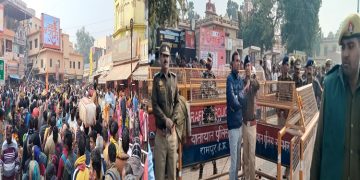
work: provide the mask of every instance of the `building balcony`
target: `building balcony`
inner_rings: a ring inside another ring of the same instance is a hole
[[[17,20],[20,21],[31,18],[31,17],[35,16],[35,12],[33,9],[27,8],[26,3],[20,0],[0,0],[2,4],[3,4],[5,8],[4,14]]]

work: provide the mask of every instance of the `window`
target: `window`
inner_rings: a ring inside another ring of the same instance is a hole
[[[37,29],[37,24],[35,24],[35,29]]]
[[[73,68],[75,69],[76,68],[75,64],[75,60],[73,63]]]
[[[231,51],[230,50],[226,50],[226,64],[230,64],[231,60]]]
[[[34,45],[35,47],[33,48],[37,48],[38,46],[38,39],[35,39],[34,41]]]
[[[72,62],[70,60],[70,70],[72,67]]]
[[[43,59],[41,59],[41,68],[43,68]]]
[[[32,40],[31,42],[30,40],[29,45],[30,50],[32,50]]]
[[[78,69],[80,69],[80,64],[82,63],[78,62]]]
[[[58,63],[57,65],[60,69],[60,60],[58,60]]]
[[[50,59],[50,67],[52,67],[52,59]]]

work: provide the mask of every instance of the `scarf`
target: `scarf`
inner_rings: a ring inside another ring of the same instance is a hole
[[[86,159],[86,157],[87,156],[83,155],[79,157],[75,162],[76,169],[80,170],[77,173],[76,179],[90,179],[90,172],[88,168],[87,168],[85,163]]]
[[[110,139],[110,143],[112,143],[116,145],[117,147],[118,143],[111,135]]]

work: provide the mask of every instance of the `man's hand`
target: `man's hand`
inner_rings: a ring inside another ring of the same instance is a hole
[[[166,127],[168,130],[172,130],[172,129],[174,125],[173,121],[169,118],[166,118]]]
[[[250,80],[248,80],[247,83],[244,88],[244,92],[247,92],[249,90],[250,84]]]

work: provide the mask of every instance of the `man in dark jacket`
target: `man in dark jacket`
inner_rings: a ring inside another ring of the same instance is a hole
[[[310,179],[318,180],[337,179],[360,179],[360,143],[359,139],[360,131],[360,111],[359,111],[360,97],[360,14],[350,14],[342,24],[339,39],[339,44],[341,47],[341,65],[335,65],[327,74],[324,80],[324,91],[322,97],[319,119],[317,127],[316,136],[312,160]]]
[[[232,56],[231,66],[233,71],[228,75],[226,85],[226,91],[227,113],[227,120],[229,141],[230,147],[230,151],[231,163],[229,171],[229,179],[233,180],[238,178],[238,171],[240,167],[241,144],[242,134],[241,126],[242,122],[242,109],[244,106],[244,86],[243,79],[239,76],[240,62],[240,58],[239,53],[235,51]]]

